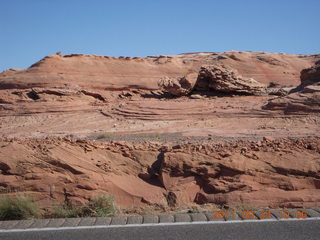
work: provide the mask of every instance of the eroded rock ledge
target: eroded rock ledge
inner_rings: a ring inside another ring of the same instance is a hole
[[[268,102],[264,107],[264,109],[273,110],[281,110],[287,113],[295,113],[299,114],[308,113],[320,113],[320,61],[318,61],[316,65],[310,68],[301,71],[301,84],[297,87],[290,92],[292,93],[287,96],[273,99]]]

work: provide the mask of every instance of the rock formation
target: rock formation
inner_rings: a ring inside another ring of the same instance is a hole
[[[303,113],[320,112],[320,62],[318,64],[310,68],[301,71],[301,84],[296,88],[291,91],[292,93],[285,97],[282,97],[270,100],[264,107],[264,109],[275,110],[280,110],[286,113]]]
[[[315,83],[320,82],[320,61],[317,61],[315,65],[316,66],[310,67],[312,68],[302,69],[300,77],[302,86],[303,85],[309,85]]]
[[[314,200],[319,199],[319,190],[315,188],[315,192],[309,191],[308,183],[312,178],[315,182],[319,182],[319,157],[313,161],[308,161],[303,162],[297,159],[290,164],[286,163],[286,154],[282,154],[282,149],[290,150],[295,155],[299,143],[308,148],[315,148],[314,142],[310,146],[304,142],[291,143],[280,140],[268,140],[267,137],[264,141],[257,143],[252,143],[249,146],[245,143],[234,143],[225,148],[205,144],[201,146],[188,146],[190,152],[185,151],[185,146],[177,146],[163,154],[160,171],[160,180],[166,191],[176,196],[177,205],[184,203],[185,199],[192,199],[196,202],[201,203],[213,203],[218,205],[235,206],[243,201],[247,202],[250,206],[256,206],[261,204],[265,201],[269,207],[300,207],[305,204],[308,205],[306,195]],[[297,196],[301,193],[300,197],[293,199],[293,195]],[[304,180],[297,176],[307,176]],[[318,183],[313,186],[317,188]],[[310,155],[306,154],[306,159]],[[271,149],[276,150],[273,153]]]
[[[210,203],[232,207],[242,206],[263,207],[320,207],[320,168],[319,155],[320,138],[314,138],[283,140],[273,140],[267,137],[262,141],[235,141],[223,145],[211,142],[174,144],[170,143],[134,143],[115,141],[111,143],[97,142],[67,137],[66,138],[26,139],[12,139],[4,138],[0,139],[0,193],[9,195],[19,191],[29,194],[45,209],[64,201],[64,192],[67,192],[70,201],[75,204],[82,204],[97,195],[106,192],[114,196],[118,205],[123,208],[144,207],[159,205],[163,207],[179,207],[195,203]]]
[[[284,86],[297,86],[300,82],[300,70],[311,67],[320,59],[320,55],[297,55],[255,52],[241,52],[234,51],[223,53],[189,53],[171,56],[125,57],[89,56],[78,54],[48,56],[23,71],[13,69],[0,73],[0,195],[26,194],[36,200],[43,208],[47,209],[58,203],[62,203],[66,194],[74,204],[82,204],[98,194],[109,193],[114,196],[118,205],[125,209],[145,208],[154,206],[175,207],[205,203],[229,206],[284,207],[320,207],[319,145],[319,87],[316,68],[302,71],[303,84],[287,97],[279,98],[266,94],[257,95],[233,94],[239,92],[251,93],[261,90],[263,84],[276,83],[271,85],[285,90],[268,89],[275,94],[284,95],[289,89]],[[176,95],[186,95],[193,89],[209,90],[207,95],[194,91],[189,97],[171,98],[158,90],[157,80],[166,76],[160,85],[166,90]],[[261,108],[268,100],[271,108]],[[295,114],[285,115],[283,110],[288,113],[293,109]]]
[[[250,94],[262,91],[266,86],[251,78],[245,78],[238,74],[238,72],[234,69],[232,69],[224,65],[210,65],[206,66],[202,66],[199,75],[199,80],[197,84],[196,88],[200,90],[205,90],[212,89],[218,91],[229,93],[235,92],[242,93],[250,93]]]
[[[320,55],[296,55],[272,53],[250,52],[236,52],[234,51],[222,53],[191,53],[169,56],[151,56],[144,58],[118,58],[106,56],[86,55],[81,54],[59,55],[51,55],[44,58],[27,69],[17,71],[13,70],[0,73],[0,89],[7,89],[37,87],[52,87],[61,86],[64,84],[75,84],[85,89],[89,88],[120,89],[137,88],[153,90],[158,89],[157,82],[161,77],[167,76],[171,78],[184,76],[191,72],[198,72],[201,66],[219,64],[223,64],[237,70],[241,75],[247,78],[253,78],[260,83],[267,84],[274,80],[275,75],[280,86],[298,84],[301,70],[312,66],[316,61],[320,59]]]
[[[162,78],[158,81],[158,85],[162,91],[168,92],[176,96],[181,96],[189,94],[191,92],[195,85],[198,77],[198,73],[193,73],[182,77],[171,78],[166,76]]]

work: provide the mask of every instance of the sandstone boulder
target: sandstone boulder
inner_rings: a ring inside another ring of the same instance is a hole
[[[218,91],[229,93],[231,92],[248,93],[254,93],[262,91],[265,87],[264,85],[251,78],[245,78],[238,74],[237,70],[231,68],[224,65],[220,65],[214,64],[216,65],[210,65],[202,66],[199,75],[199,80],[197,84],[196,88],[200,90],[205,90],[212,89]]]
[[[188,95],[192,90],[196,83],[198,77],[198,73],[192,73],[182,77],[172,78],[166,76],[166,77],[161,78],[158,82],[158,86],[159,86],[161,90],[171,93],[172,95],[179,96]]]

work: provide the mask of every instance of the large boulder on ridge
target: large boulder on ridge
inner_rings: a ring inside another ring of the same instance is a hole
[[[196,88],[200,90],[205,90],[212,89],[217,91],[229,93],[233,92],[246,93],[254,93],[259,92],[265,89],[265,85],[260,83],[252,78],[245,78],[238,74],[237,70],[231,68],[224,65],[220,65],[214,64],[216,65],[210,65],[202,66],[199,75],[199,79]]]

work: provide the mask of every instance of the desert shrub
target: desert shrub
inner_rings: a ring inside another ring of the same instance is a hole
[[[96,140],[111,140],[113,139],[113,135],[110,133],[100,133],[102,134],[99,134],[93,138]]]
[[[156,139],[160,140],[162,136],[161,135],[160,133],[141,133],[136,135],[137,137],[145,139],[145,138],[152,139]]]
[[[37,218],[41,216],[40,210],[37,204],[32,200],[26,197],[19,197],[15,196],[17,197],[9,197],[1,198],[0,201],[0,220],[21,220],[26,219]]]
[[[52,217],[57,218],[67,218],[80,217],[82,216],[82,212],[81,208],[66,204],[62,204],[64,205],[59,205],[54,207],[52,213]]]
[[[83,208],[83,215],[87,216],[96,217],[112,216],[116,214],[117,212],[117,208],[113,197],[107,194],[103,194],[103,195],[97,197],[89,201],[87,205]]]
[[[91,200],[85,205],[81,207],[79,206],[74,206],[70,204],[65,204],[54,207],[52,213],[52,217],[59,218],[83,217],[97,217],[112,216],[116,214],[117,212],[117,208],[115,204],[114,199],[112,196],[105,194],[100,196],[99,196]]]

